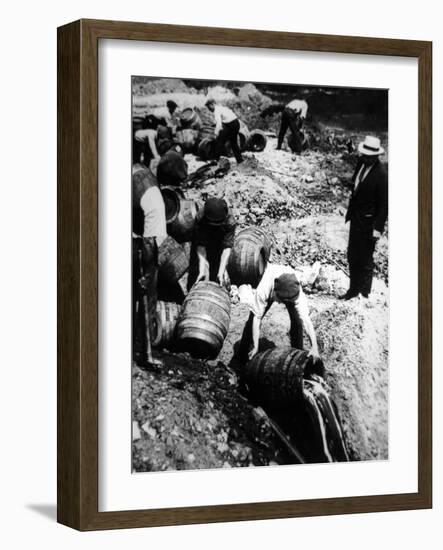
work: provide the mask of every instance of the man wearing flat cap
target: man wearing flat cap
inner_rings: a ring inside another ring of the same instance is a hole
[[[250,315],[243,332],[239,350],[240,361],[244,363],[258,352],[261,321],[274,302],[283,303],[288,311],[290,322],[290,339],[292,347],[303,350],[303,327],[305,330],[311,343],[311,353],[316,360],[319,356],[316,334],[310,316],[306,296],[293,268],[286,266],[268,263],[261,280],[256,290],[252,289],[251,285],[240,285],[239,290],[240,302],[246,304],[250,310]]]
[[[205,203],[204,208],[199,211],[194,229],[193,246],[192,244],[188,281],[188,289],[201,280],[208,280],[217,282],[221,285],[226,285],[228,281],[227,272],[227,266],[232,248],[234,243],[236,224],[235,220],[225,200],[218,198],[208,198]]]
[[[346,216],[346,222],[350,222],[348,249],[348,258],[350,277],[350,285],[348,291],[339,298],[348,300],[361,295],[367,298],[371,292],[373,273],[373,256],[376,243],[383,233],[388,214],[388,180],[387,173],[379,158],[384,151],[377,137],[366,136],[365,140],[359,144],[358,151],[361,156],[352,179],[352,192]]]

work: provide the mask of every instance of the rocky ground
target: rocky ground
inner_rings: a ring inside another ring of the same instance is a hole
[[[366,133],[329,128],[321,129],[320,137],[308,151],[296,156],[288,150],[277,152],[275,135],[270,132],[266,150],[260,153],[246,153],[244,163],[238,167],[231,158],[231,170],[222,178],[214,178],[186,189],[186,196],[201,201],[210,196],[224,197],[233,210],[240,228],[255,224],[264,227],[274,242],[270,261],[288,264],[297,269],[309,299],[310,310],[326,369],[326,379],[341,419],[349,455],[352,460],[387,459],[388,452],[388,236],[383,236],[377,246],[374,291],[369,300],[355,299],[344,303],[336,299],[348,286],[346,254],[347,232],[344,215],[349,193],[347,185],[355,165],[355,155],[349,153],[343,145],[350,139],[355,143]],[[184,354],[160,352],[166,366],[158,372],[150,372],[133,363],[133,471],[149,471],[287,464],[295,461],[270,428],[257,405],[247,399],[239,383],[239,373],[235,358],[235,350],[248,315],[247,308],[238,303],[236,288],[232,287],[231,325],[220,355],[213,361],[197,361]],[[263,323],[260,348],[289,344],[289,319],[283,306],[274,304]],[[205,164],[192,155],[186,155],[190,174]],[[242,98],[245,113],[249,99]],[[384,146],[388,135],[383,134]],[[314,138],[318,129],[312,128]]]

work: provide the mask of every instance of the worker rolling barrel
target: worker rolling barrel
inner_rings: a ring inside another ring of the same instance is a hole
[[[188,282],[188,291],[197,282],[204,280],[209,280],[228,286],[229,281],[227,273],[227,267],[235,236],[236,223],[232,213],[223,199],[217,198],[208,198],[203,208],[199,210],[195,225],[190,262]]]

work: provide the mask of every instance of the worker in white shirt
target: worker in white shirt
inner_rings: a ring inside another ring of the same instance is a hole
[[[306,296],[293,268],[286,266],[268,263],[261,280],[256,290],[249,285],[240,285],[239,290],[240,302],[246,304],[249,308],[251,313],[244,329],[239,349],[239,360],[244,363],[247,359],[251,359],[258,351],[259,345],[260,327],[263,318],[274,302],[282,303],[286,306],[290,320],[290,336],[291,346],[297,349],[303,349],[303,327],[305,330],[311,343],[311,353],[315,360],[319,358],[318,346],[315,331],[310,316]]]
[[[158,248],[167,237],[165,206],[163,198],[157,183],[157,178],[150,169],[138,165],[133,168],[132,187],[133,210],[132,214],[133,234],[133,319],[134,353],[137,339],[142,334],[141,340],[146,344],[144,357],[149,365],[158,365],[162,363],[152,357],[151,340],[153,336],[154,326],[153,321],[156,317],[158,270]]]
[[[158,151],[156,141],[157,141],[158,133],[157,129],[145,128],[136,131],[134,135],[133,148],[133,163],[135,164],[142,161],[145,166],[149,167],[151,160],[160,160],[160,155]],[[141,160],[141,156],[143,153],[143,160]]]
[[[302,135],[300,130],[306,117],[308,109],[308,105],[305,100],[295,99],[286,105],[282,112],[279,134],[278,137],[277,150],[280,150],[282,146],[284,138],[289,127],[297,143],[299,143],[298,152],[300,152],[302,147]]]
[[[240,128],[239,120],[236,114],[228,107],[217,104],[213,98],[206,101],[206,106],[214,115],[216,125],[215,130],[216,139],[214,156],[215,160],[219,160],[226,142],[229,142],[237,162],[239,164],[243,161],[238,142],[238,136]]]

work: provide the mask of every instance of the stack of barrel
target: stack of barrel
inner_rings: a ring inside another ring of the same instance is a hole
[[[172,300],[162,300],[157,303],[156,329],[155,346],[167,348],[171,350],[189,352],[192,356],[200,358],[215,358],[220,352],[228,331],[230,319],[230,296],[227,290],[214,282],[200,282],[193,286],[182,303],[177,303]],[[193,232],[200,206],[198,202],[187,199],[179,188],[166,186],[161,188],[165,206],[168,236],[159,249],[159,279],[176,285],[188,269]]]
[[[214,358],[219,354],[228,331],[230,319],[230,296],[226,289],[214,282],[198,282],[188,293],[182,304],[163,301],[157,302],[157,334],[153,345],[186,352],[197,358]],[[164,264],[163,259],[164,242],[160,248],[159,255],[159,273],[177,282],[188,268],[193,231],[200,205],[195,201],[186,199],[181,189],[164,186],[161,190],[165,204],[168,236],[166,240],[169,261]]]
[[[157,334],[153,345],[190,353],[193,357],[213,359],[219,354],[228,332],[230,320],[230,296],[228,291],[217,283],[205,281],[193,285],[182,304],[168,301],[159,301],[157,307]],[[165,187],[162,191],[167,207],[168,237],[161,247],[159,255],[160,276],[176,283],[186,270],[189,263],[190,241],[199,206],[198,204],[185,198],[181,192],[175,189]],[[249,283],[256,287],[262,276],[269,257],[271,245],[265,232],[259,228],[251,227],[240,232],[235,241],[228,270],[231,279],[234,284]],[[168,252],[168,262],[164,261],[165,247]]]
[[[187,352],[195,358],[206,359],[214,359],[220,352],[228,332],[230,320],[230,296],[227,290],[216,283],[207,281],[201,281],[193,286],[186,297],[182,305],[161,301],[157,302],[157,329],[154,346],[166,348],[177,351]]]
[[[186,285],[185,277],[189,269],[191,242],[199,206],[197,202],[186,198],[180,187],[165,186],[160,189],[164,200],[168,235],[159,248],[158,258],[159,272],[159,294],[160,300],[157,304],[156,329],[156,336],[154,340],[154,346],[173,349],[175,338],[175,328],[185,295],[183,290]]]

